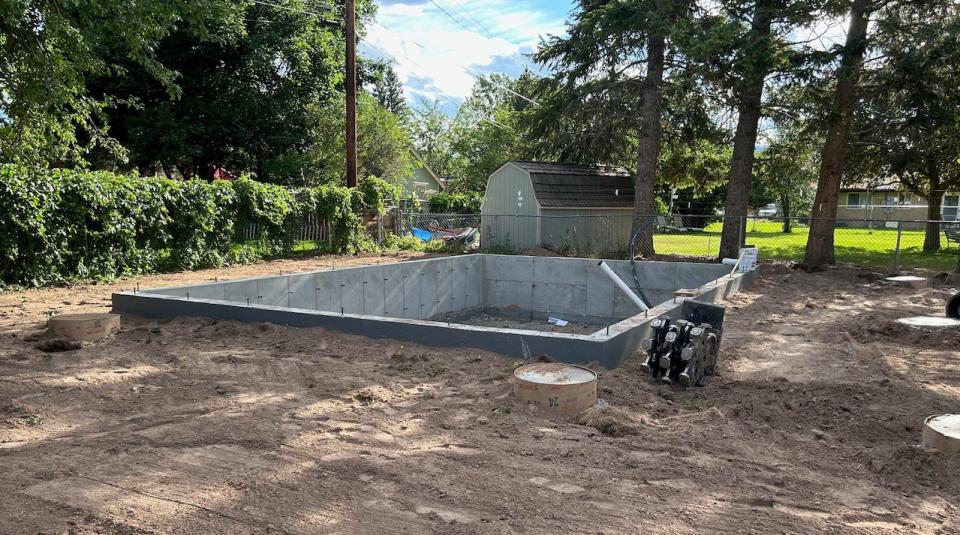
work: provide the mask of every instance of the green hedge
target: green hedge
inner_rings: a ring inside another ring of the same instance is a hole
[[[428,200],[430,207],[430,211],[434,213],[445,213],[476,214],[480,213],[483,197],[483,193],[476,192],[458,193],[452,193],[440,192],[430,196]]]
[[[347,252],[371,245],[363,227],[362,213],[372,211],[384,212],[384,199],[397,195],[396,187],[376,178],[368,178],[355,190],[340,186],[324,186],[295,190],[242,178],[235,181],[183,181],[82,171],[38,169],[14,165],[0,165],[0,283],[37,286],[69,280],[105,278],[164,270],[198,269],[286,254],[293,250],[295,234],[303,218],[310,213],[329,220],[335,232],[332,245],[318,244],[331,252]],[[251,223],[257,227],[254,243],[237,243],[236,232]]]

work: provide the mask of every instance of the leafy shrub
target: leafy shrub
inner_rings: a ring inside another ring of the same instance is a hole
[[[167,226],[170,250],[167,262],[156,268],[185,270],[225,265],[234,233],[234,225],[237,218],[236,195],[230,183],[221,180],[210,183],[197,180],[184,181],[166,181],[170,184],[166,191],[165,200],[170,216],[170,222]]]
[[[358,213],[368,210],[374,211],[382,216],[386,211],[386,206],[385,201],[388,199],[396,199],[400,198],[401,192],[400,186],[388,182],[376,177],[370,176],[359,182],[356,189],[351,190],[354,211]]]
[[[417,251],[434,253],[451,252],[460,252],[461,246],[457,244],[452,244],[439,240],[433,240],[426,242],[412,235],[400,236],[389,234],[384,239],[381,245],[382,250],[398,251]]]
[[[428,201],[430,205],[431,212],[440,213],[452,213],[475,214],[480,213],[481,206],[483,198],[483,194],[478,192],[454,193],[439,192],[429,197]]]
[[[396,187],[379,179],[367,178],[354,190],[338,185],[292,190],[243,178],[233,181],[181,181],[97,172],[40,169],[14,165],[0,165],[0,284],[37,286],[75,279],[108,278],[167,269],[193,269],[245,262],[291,253],[296,234],[304,218],[311,214],[328,222],[333,239],[323,245],[327,252],[348,252],[376,248],[371,239],[364,231],[362,214],[368,210],[385,211],[385,200],[396,195]],[[256,231],[254,243],[234,244],[237,231],[253,224]]]
[[[517,250],[511,243],[510,234],[506,233],[501,237],[495,235],[491,228],[487,225],[485,236],[488,238],[481,240],[481,250],[486,253],[491,254],[517,254]]]
[[[657,215],[665,215],[669,213],[669,206],[664,200],[657,196],[655,196],[654,199],[656,210]]]
[[[421,239],[411,235],[403,236],[399,236],[395,234],[388,234],[384,239],[381,246],[384,250],[397,251],[423,251],[425,244]]]
[[[295,195],[282,186],[257,182],[244,177],[233,182],[233,188],[236,195],[239,220],[254,224],[257,233],[256,237],[266,254],[279,254],[292,248],[293,244],[291,228],[287,223],[293,220],[296,200]]]
[[[48,229],[48,216],[59,203],[59,191],[51,181],[42,180],[39,173],[13,166],[2,166],[0,170],[0,272],[2,280],[35,286],[56,279],[61,259],[55,243],[59,242],[56,228]]]
[[[421,250],[430,253],[437,253],[456,252],[460,251],[461,247],[460,245],[453,244],[439,240],[432,240],[428,242],[424,242]]]

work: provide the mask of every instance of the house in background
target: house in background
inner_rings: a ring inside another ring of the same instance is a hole
[[[444,190],[445,185],[445,181],[434,172],[420,155],[416,151],[411,151],[411,155],[414,161],[414,168],[411,176],[395,181],[401,186],[404,197],[413,197],[422,202],[426,202],[430,196]]]
[[[926,220],[928,206],[925,198],[908,190],[898,181],[894,180],[874,186],[859,184],[842,187],[838,200],[837,218],[844,221],[838,221],[838,226],[856,227],[881,226],[888,222]],[[941,199],[941,210],[939,218],[946,221],[958,221],[958,205],[960,205],[960,191],[947,191]],[[905,223],[903,228],[919,228],[924,225],[918,223]]]
[[[614,252],[623,249],[628,242],[632,225],[632,211],[634,200],[634,178],[624,170],[565,164],[542,163],[525,161],[508,161],[489,176],[481,208],[481,239],[485,247],[502,246],[517,250],[522,250],[540,246],[555,250],[572,249],[581,254]]]

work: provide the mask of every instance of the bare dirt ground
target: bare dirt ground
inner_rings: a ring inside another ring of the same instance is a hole
[[[604,328],[607,324],[591,324],[572,321],[568,321],[564,326],[549,323],[546,319],[538,318],[524,318],[484,313],[476,313],[463,317],[459,317],[451,321],[462,324],[488,327],[522,329],[572,334],[591,334]]]
[[[773,266],[756,283],[730,301],[718,374],[703,388],[681,391],[641,380],[636,358],[617,371],[600,370],[600,394],[610,408],[589,415],[590,425],[544,419],[529,413],[512,397],[509,379],[518,362],[471,349],[427,348],[324,331],[186,318],[162,322],[124,316],[124,330],[113,339],[72,351],[45,354],[28,335],[41,327],[47,309],[105,311],[111,290],[131,283],[0,294],[3,322],[0,344],[0,532],[5,533],[809,533],[960,533],[960,461],[917,449],[923,419],[930,414],[960,411],[960,334],[930,335],[899,328],[891,320],[904,314],[941,313],[948,286],[917,290],[889,286],[873,274],[848,269],[809,274]],[[272,272],[274,265],[142,278],[143,287]],[[357,259],[320,259],[282,264],[289,271]]]

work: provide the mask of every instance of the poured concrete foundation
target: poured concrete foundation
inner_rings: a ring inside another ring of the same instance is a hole
[[[150,317],[200,316],[218,319],[274,323],[305,327],[320,327],[378,338],[393,338],[427,345],[472,347],[517,357],[547,355],[561,362],[582,363],[597,361],[609,368],[618,367],[648,333],[648,322],[659,315],[676,316],[681,303],[672,296],[680,288],[696,289],[693,299],[715,303],[739,289],[753,274],[730,274],[728,266],[707,263],[641,262],[637,263],[640,286],[651,302],[660,304],[642,313],[599,268],[595,259],[476,254],[387,264],[345,268],[113,294],[114,311]],[[461,325],[455,319],[480,312],[546,321],[548,315],[598,326],[592,334],[568,334],[533,330]],[[611,268],[636,291],[629,261],[607,261]]]

